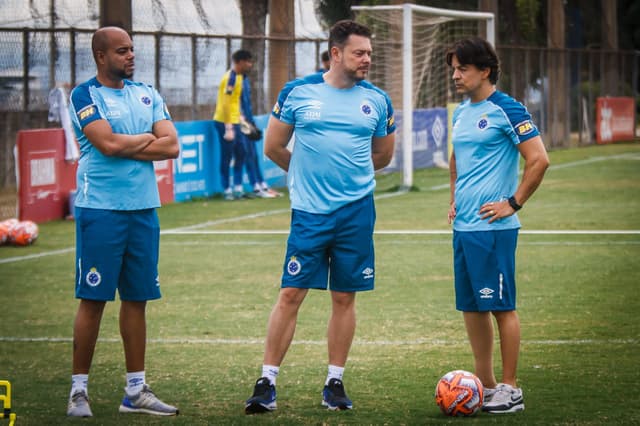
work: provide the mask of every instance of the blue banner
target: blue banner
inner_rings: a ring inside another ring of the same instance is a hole
[[[447,128],[447,108],[431,108],[429,109],[420,109],[414,110],[413,115],[412,149],[413,155],[413,169],[418,169],[434,167],[448,167],[447,142],[448,129]],[[389,166],[384,169],[385,172],[393,172],[402,170],[403,161],[402,130],[402,111],[396,111],[395,116],[397,125],[396,136],[396,145],[393,159]]]
[[[223,191],[220,173],[220,142],[218,134],[215,129],[213,121],[207,120],[205,121],[175,122],[180,146],[180,155],[174,162],[174,193],[175,201],[183,201],[195,198],[203,198],[210,197]],[[259,164],[264,178],[268,185],[272,187],[286,187],[286,173],[264,155],[263,140],[254,141]],[[257,127],[264,131],[269,115],[254,116]],[[243,183],[245,191],[253,191],[245,171],[243,175]]]

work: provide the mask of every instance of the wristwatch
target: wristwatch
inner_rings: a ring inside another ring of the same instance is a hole
[[[512,196],[508,198],[508,202],[511,207],[516,211],[520,210],[522,207],[522,206],[518,204],[514,196]]]

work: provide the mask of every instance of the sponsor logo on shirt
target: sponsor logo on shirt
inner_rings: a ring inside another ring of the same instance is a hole
[[[272,112],[276,115],[279,115],[281,109],[279,103],[276,103],[273,108]]]
[[[535,128],[531,120],[527,120],[520,123],[519,123],[515,126],[517,134],[520,136],[523,136],[528,134],[534,131]]]
[[[93,104],[87,106],[83,108],[79,111],[77,113],[78,119],[81,121],[85,120],[97,114],[97,110]]]

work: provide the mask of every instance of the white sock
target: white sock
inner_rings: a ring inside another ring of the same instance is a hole
[[[267,377],[272,385],[276,386],[276,379],[279,373],[279,366],[267,365],[263,365],[262,370],[262,377]]]
[[[234,192],[244,192],[243,189],[244,188],[240,185],[235,185],[234,188]]]
[[[88,374],[73,374],[71,379],[72,383],[70,395],[71,396],[77,391],[84,391],[88,395]]]
[[[260,186],[262,190],[267,191],[269,188],[267,184],[265,183],[267,182],[261,182]]]
[[[330,380],[334,378],[337,379],[342,380],[345,368],[333,365],[329,365],[328,367],[328,371],[327,378],[325,384],[326,385],[328,385]]]
[[[145,371],[141,371],[137,372],[126,372],[126,385],[125,392],[130,396],[134,396],[138,394],[142,389],[145,382]]]

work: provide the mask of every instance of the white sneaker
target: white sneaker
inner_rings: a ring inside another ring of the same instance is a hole
[[[92,417],[92,412],[90,408],[88,397],[85,391],[79,390],[72,394],[69,399],[67,411],[67,416],[76,417]]]
[[[497,391],[497,388],[486,388],[486,386],[483,390],[483,405],[491,401],[493,397]]]
[[[267,191],[261,189],[259,190],[254,190],[254,193],[257,197],[262,198],[274,198],[277,196]]]
[[[175,407],[165,403],[158,398],[147,384],[144,384],[140,393],[134,396],[129,396],[125,391],[125,396],[119,408],[119,413],[142,413],[155,415],[170,416],[179,415],[179,410]]]
[[[510,385],[502,383],[499,383],[495,389],[494,393],[490,396],[490,400],[488,401],[484,398],[482,409],[482,411],[493,413],[511,413],[521,411],[525,409],[522,388],[515,388]]]

